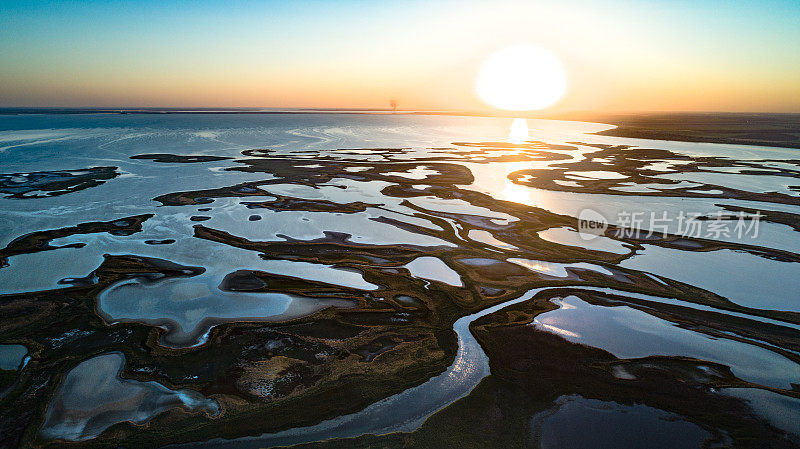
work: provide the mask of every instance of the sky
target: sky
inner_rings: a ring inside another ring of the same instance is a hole
[[[395,97],[401,109],[490,110],[475,94],[475,77],[482,62],[494,52],[509,45],[530,44],[546,48],[560,59],[567,73],[568,92],[551,111],[691,111],[800,112],[800,0],[740,1],[634,0],[564,1],[357,1],[152,1],[0,1],[0,106],[121,107],[300,107],[383,108]]]

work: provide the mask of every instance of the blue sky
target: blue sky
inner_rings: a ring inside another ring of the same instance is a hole
[[[563,109],[664,110],[759,110],[800,111],[800,1],[718,2],[608,0],[599,2],[435,2],[302,1],[298,2],[163,2],[152,1],[0,2],[0,106],[290,106],[363,107],[384,106],[390,96],[399,98],[402,106],[419,108],[470,109],[482,107],[471,89],[479,62],[496,49],[522,41],[549,48],[563,60],[570,76],[570,93],[558,107]]]

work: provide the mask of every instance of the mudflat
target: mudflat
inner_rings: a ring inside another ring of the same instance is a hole
[[[613,124],[616,128],[599,132],[600,135],[646,139],[752,145],[800,148],[800,114],[764,113],[653,113],[651,114],[618,114],[585,116],[587,120]]]

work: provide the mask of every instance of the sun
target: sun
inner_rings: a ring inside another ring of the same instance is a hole
[[[543,109],[555,103],[566,93],[567,87],[566,73],[562,64],[553,53],[543,48],[531,45],[521,44],[502,49],[488,57],[480,68],[476,81],[476,91],[480,98],[493,107],[506,110],[521,111]]]

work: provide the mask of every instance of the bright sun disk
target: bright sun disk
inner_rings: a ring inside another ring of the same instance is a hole
[[[476,91],[482,100],[496,108],[517,111],[543,109],[555,103],[566,93],[567,85],[565,70],[556,56],[548,50],[535,46],[522,44],[505,48],[493,54],[483,63],[476,80]]]

